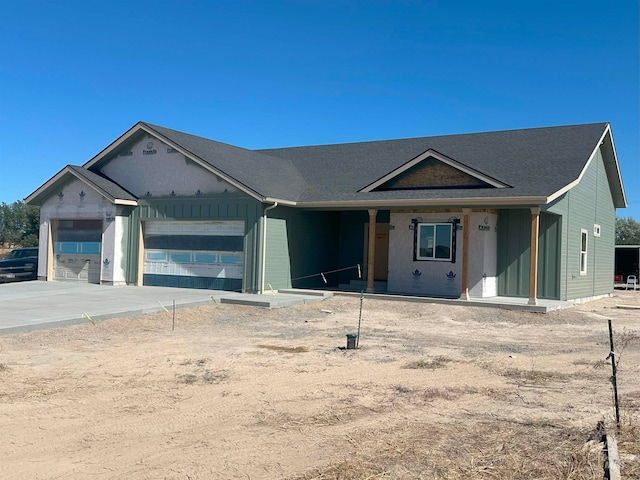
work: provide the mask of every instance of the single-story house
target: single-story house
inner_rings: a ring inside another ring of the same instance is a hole
[[[294,288],[346,288],[362,276],[363,288],[371,291],[457,298],[505,296],[526,297],[532,305],[540,298],[564,300],[587,299],[613,293],[615,209],[627,206],[610,125],[603,123],[264,150],[249,150],[140,121],[82,166],[67,165],[24,201],[41,207],[39,279],[47,280],[221,289],[248,292]]]

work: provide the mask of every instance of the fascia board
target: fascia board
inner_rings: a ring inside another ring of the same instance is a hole
[[[609,123],[607,125],[606,131],[609,133],[607,137],[611,144],[611,149],[613,156],[615,168],[617,176],[617,180],[622,194],[623,206],[618,208],[625,208],[629,205],[627,201],[618,160],[613,138],[613,137]]]
[[[51,188],[67,174],[72,173],[68,165],[67,165],[32,193],[24,199],[24,202],[28,204],[34,201],[39,197],[44,194],[47,190]]]
[[[489,184],[497,188],[506,188],[509,186],[468,167],[463,164],[432,149],[428,150],[372,183],[358,191],[365,193],[371,192],[386,182],[408,170],[430,156],[477,179]]]
[[[276,202],[281,206],[296,206],[297,202],[293,201],[270,197],[266,197],[261,201],[264,203],[276,203]]]
[[[548,197],[534,196],[529,197],[481,197],[463,198],[421,199],[367,200],[357,201],[337,201],[315,202],[296,202],[295,206],[302,208],[323,208],[346,207],[362,208],[373,207],[407,207],[422,206],[426,207],[431,206],[466,205],[472,206],[481,205],[527,206],[536,205],[543,205],[549,203]]]
[[[626,198],[622,184],[617,157],[614,146],[609,123],[606,127],[585,165],[581,171],[577,179],[571,182],[564,187],[555,192],[549,196],[549,202],[552,202],[579,184],[586,172],[600,147],[607,136],[611,142],[617,175],[623,198],[624,206],[627,206]]]

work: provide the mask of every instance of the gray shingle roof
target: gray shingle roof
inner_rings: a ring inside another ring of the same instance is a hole
[[[343,144],[259,150],[261,153],[289,160],[305,180],[309,187],[294,199],[301,202],[354,201],[404,199],[475,198],[494,198],[539,196],[548,197],[578,178],[607,127],[606,123],[590,124],[416,138]],[[401,191],[358,192],[363,188],[430,149],[432,149],[513,188],[411,190]]]
[[[113,199],[137,201],[137,197],[136,197],[116,183],[102,175],[95,173],[80,166],[68,165],[67,167],[74,172],[78,176],[85,180],[84,181],[100,190]]]

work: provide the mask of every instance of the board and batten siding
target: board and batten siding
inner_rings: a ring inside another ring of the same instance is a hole
[[[340,211],[325,211],[303,210],[280,206],[268,212],[267,233],[265,287],[271,285],[274,289],[287,288],[308,288],[337,287],[339,278],[338,274],[326,274],[327,284],[319,273],[339,269]]]
[[[511,209],[499,211],[498,230],[498,295],[502,296],[529,297],[531,225],[531,209]],[[561,238],[561,217],[545,212],[541,212],[540,217],[539,236],[537,298],[559,299],[561,295],[560,282],[561,271],[560,264]]]
[[[141,222],[152,220],[187,220],[191,221],[240,220],[245,221],[244,250],[245,254],[243,270],[243,292],[253,292],[260,289],[260,242],[259,221],[262,214],[262,204],[247,195],[235,193],[224,193],[217,195],[204,197],[182,198],[151,198],[140,199],[138,207],[131,213],[129,232],[128,264],[127,281],[135,284],[138,274],[138,258],[140,247],[140,228]]]
[[[561,232],[562,239],[561,260],[561,300],[570,300],[588,298],[612,293],[613,287],[615,228],[615,210],[609,184],[600,150],[597,150],[579,183],[545,210],[563,217]],[[580,275],[580,246],[581,232],[584,228],[587,232],[587,270],[585,275]],[[600,225],[600,236],[595,236],[594,225]]]
[[[497,260],[498,296],[526,297],[529,295],[530,251],[531,214],[529,209],[518,209],[508,210],[499,210],[498,221],[498,256]]]
[[[276,290],[292,287],[291,278],[291,265],[289,247],[289,242],[287,232],[287,220],[282,218],[267,218],[267,234],[265,264],[266,265],[265,284],[266,289],[272,288]]]

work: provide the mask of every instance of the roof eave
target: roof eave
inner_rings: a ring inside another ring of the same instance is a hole
[[[550,202],[548,197],[540,196],[524,196],[522,197],[481,197],[459,198],[420,199],[366,200],[331,201],[309,202],[296,202],[295,206],[301,208],[347,208],[351,207],[355,208],[388,207],[423,207],[436,206],[440,207],[451,206],[516,206],[525,207],[535,205],[544,205]]]

